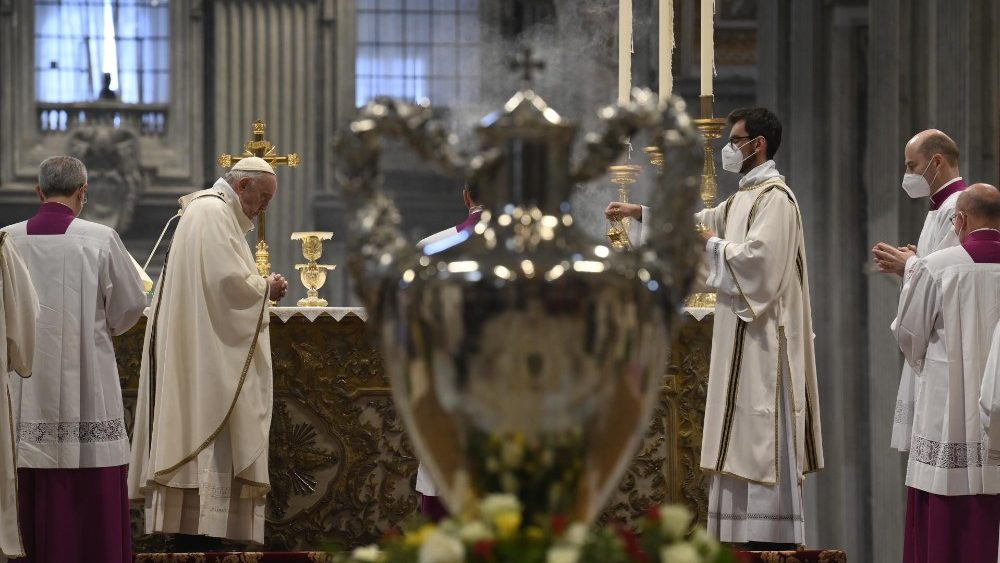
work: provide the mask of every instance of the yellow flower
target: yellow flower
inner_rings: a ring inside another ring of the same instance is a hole
[[[497,531],[499,537],[505,539],[514,535],[520,526],[522,519],[520,512],[509,511],[505,511],[494,515],[493,524]]]
[[[415,531],[407,532],[404,537],[404,544],[411,547],[418,547],[424,543],[430,535],[436,531],[436,525],[430,523],[425,524]]]
[[[543,530],[537,526],[531,526],[526,529],[526,535],[530,540],[539,542],[545,539],[545,534]]]

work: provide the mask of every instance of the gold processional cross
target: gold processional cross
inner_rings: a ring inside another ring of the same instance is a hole
[[[229,168],[244,158],[257,156],[265,160],[273,167],[284,165],[291,167],[297,167],[300,163],[300,157],[296,152],[285,155],[277,155],[274,145],[264,138],[266,126],[263,120],[257,120],[252,123],[253,139],[245,143],[243,153],[238,156],[223,154],[219,157],[218,162],[223,168]],[[255,255],[256,266],[261,276],[266,277],[270,274],[269,249],[266,242],[265,221],[265,213],[258,214],[258,240]]]

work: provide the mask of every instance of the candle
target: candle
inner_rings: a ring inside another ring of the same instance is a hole
[[[618,88],[618,100],[620,104],[625,104],[630,100],[631,76],[632,32],[632,0],[619,0],[619,65]]]
[[[714,54],[714,0],[701,0],[701,96],[709,96],[713,95]]]
[[[659,0],[659,66],[658,70],[659,76],[659,97],[661,101],[667,100],[672,92],[672,54],[674,46],[673,16],[673,0]]]
[[[265,217],[265,213],[261,212],[258,216],[258,241],[266,241],[266,233],[265,228],[266,224]]]

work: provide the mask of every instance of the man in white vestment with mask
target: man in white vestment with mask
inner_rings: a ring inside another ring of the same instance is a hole
[[[277,177],[268,163],[259,157],[244,158],[210,188],[180,198],[182,214],[153,297],[142,357],[129,480],[129,498],[145,503],[145,531],[205,536],[263,543],[265,500],[269,490],[268,459],[269,431],[272,409],[272,371],[269,338],[269,299],[280,299],[287,290],[287,282],[277,273],[265,278],[258,274],[252,252],[245,237],[253,227],[252,219],[265,210],[277,188]]]
[[[146,305],[142,282],[133,261],[116,232],[109,227],[77,218],[84,206],[88,186],[87,171],[80,159],[56,155],[41,162],[36,191],[42,203],[30,219],[4,228],[24,258],[38,296],[40,311],[36,328],[36,346],[32,378],[11,382],[11,397],[17,423],[19,511],[22,535],[29,563],[64,563],[96,561],[126,563],[132,562],[131,523],[126,487],[129,441],[112,337],[125,333],[139,320]]]
[[[989,445],[985,444],[980,409],[992,330],[1000,319],[1000,192],[994,186],[976,183],[959,195],[953,225],[961,244],[935,252],[915,262],[901,293],[895,332],[902,353],[918,378],[914,424],[906,478],[908,491],[903,563],[931,563],[950,561],[969,563],[992,563],[996,560],[1000,530],[1000,467],[987,463]]]
[[[797,201],[772,159],[781,142],[781,125],[776,116],[765,108],[740,109],[729,114],[730,138],[722,151],[723,169],[741,175],[738,191],[719,206],[699,212],[695,217],[702,227],[709,273],[705,284],[717,293],[701,463],[702,469],[711,474],[708,525],[709,533],[723,541],[757,549],[791,549],[805,543],[802,494],[803,474],[824,468],[803,225]],[[648,207],[613,202],[605,212],[642,221],[640,241],[645,242],[653,213]]]
[[[16,449],[14,419],[9,398],[9,377],[29,378],[32,374],[36,321],[39,308],[36,294],[26,266],[17,249],[5,232],[0,232],[0,361],[4,362],[0,375],[2,394],[0,398],[0,482],[0,561],[5,557],[23,557],[25,553],[18,518],[17,457]]]
[[[898,248],[883,242],[876,245],[872,250],[874,260],[882,272],[895,274],[903,278],[912,270],[918,258],[923,258],[936,251],[958,245],[959,241],[950,222],[958,197],[967,185],[959,173],[959,151],[955,142],[941,131],[930,128],[915,135],[906,145],[904,150],[905,170],[902,187],[910,198],[929,198],[930,206],[916,247],[909,245]],[[893,418],[891,446],[900,451],[909,451],[913,423],[916,380],[912,368],[904,361]]]

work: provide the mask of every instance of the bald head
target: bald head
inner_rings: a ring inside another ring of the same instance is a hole
[[[945,133],[936,129],[928,129],[918,133],[911,138],[905,146],[904,153],[906,172],[922,175],[930,185],[931,195],[946,184],[959,176],[959,164],[960,154],[957,144]]]
[[[968,187],[961,193],[956,204],[955,227],[961,241],[971,232],[982,228],[1000,229],[1000,190],[990,184],[980,183]]]

